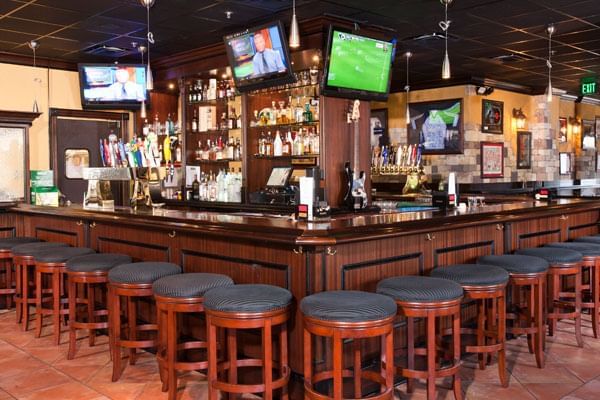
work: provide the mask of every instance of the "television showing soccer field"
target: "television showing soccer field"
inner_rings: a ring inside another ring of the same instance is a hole
[[[324,77],[323,92],[328,95],[369,100],[384,100],[388,97],[390,83],[392,62],[395,52],[395,47],[394,43],[360,35],[331,27],[328,46],[328,55]]]
[[[277,21],[223,37],[225,45],[236,86],[241,91],[253,90],[259,88],[283,84],[293,81],[293,75],[291,70],[289,53],[287,46],[287,39],[281,22]]]

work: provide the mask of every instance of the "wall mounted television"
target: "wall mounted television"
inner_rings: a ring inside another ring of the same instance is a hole
[[[139,109],[143,99],[148,102],[149,98],[146,88],[146,67],[141,64],[120,64],[78,64],[79,75],[80,79],[80,88],[82,107],[88,109]]]
[[[347,29],[330,26],[329,31],[325,64],[322,85],[322,93],[330,96],[357,99],[385,101],[388,97],[392,73],[391,69],[395,53],[395,41],[387,41],[360,35]]]
[[[291,61],[287,44],[287,37],[281,21],[275,21],[223,37],[233,76],[237,89],[242,92],[289,83],[295,80],[291,65]]]

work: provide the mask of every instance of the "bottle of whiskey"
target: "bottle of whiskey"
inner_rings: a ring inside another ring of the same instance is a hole
[[[198,109],[194,108],[192,122],[191,129],[194,133],[198,132],[198,119],[197,110]]]
[[[267,137],[266,136],[265,151],[265,156],[269,156],[269,157],[273,156],[273,141],[271,132],[269,130]]]
[[[199,183],[197,174],[194,175],[194,180],[192,183],[192,200],[197,201],[201,198],[199,198],[200,190],[200,183]]]

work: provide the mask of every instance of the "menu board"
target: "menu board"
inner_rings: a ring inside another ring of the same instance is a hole
[[[11,166],[11,168],[0,168],[0,202],[7,202],[25,199],[25,177],[24,164],[25,166],[24,132],[23,128],[0,127],[0,158],[4,166]]]

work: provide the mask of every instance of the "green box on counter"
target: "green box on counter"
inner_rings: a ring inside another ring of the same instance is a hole
[[[37,204],[36,199],[36,192],[45,193],[51,193],[53,188],[57,193],[58,191],[54,185],[54,179],[53,170],[31,170],[30,172],[31,204]]]

